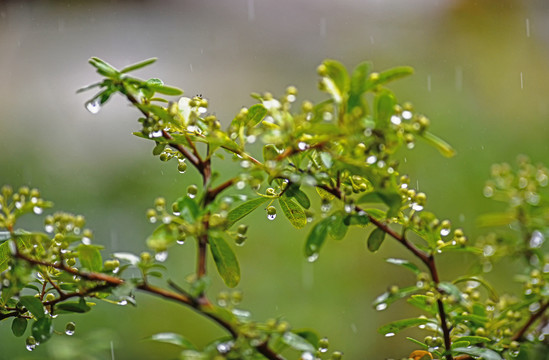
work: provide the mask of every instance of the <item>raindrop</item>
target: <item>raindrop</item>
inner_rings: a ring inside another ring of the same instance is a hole
[[[440,234],[441,236],[445,236],[449,235],[450,231],[450,229],[446,229],[444,228],[440,230]]]
[[[321,212],[326,213],[329,211],[330,211],[331,207],[331,203],[327,202],[326,203],[322,203],[321,207],[320,208]]]
[[[402,118],[406,119],[404,120],[409,120],[411,119],[413,115],[411,111],[407,110],[406,110],[402,112]]]
[[[416,203],[413,203],[412,205],[412,209],[419,212],[420,210],[421,212],[424,208],[423,206]]]
[[[324,112],[323,115],[323,120],[326,121],[331,121],[333,118],[333,114],[330,112]]]
[[[207,108],[205,107],[199,107],[198,110],[199,113],[202,114],[206,113],[207,112]]]
[[[75,333],[75,329],[76,327],[74,322],[69,322],[68,324],[67,322],[65,329],[65,333],[66,335],[71,336]]]
[[[367,127],[364,131],[364,135],[367,137],[371,136],[372,134],[372,129],[368,128]]]
[[[21,209],[22,207],[22,202],[18,201],[16,203],[15,201],[15,206],[17,209]]]
[[[390,337],[395,336],[395,333],[390,332],[390,333],[385,334],[385,337]]]
[[[38,344],[28,344],[27,343],[26,348],[28,351],[32,351],[35,350],[35,349],[37,345]]]
[[[118,303],[117,301],[117,305],[124,306],[126,306],[128,304],[127,300],[123,299],[124,300],[120,300]]]
[[[533,232],[531,237],[529,243],[530,248],[540,248],[544,242],[545,240],[544,235],[539,231],[537,230],[533,231]]]
[[[150,218],[149,216],[149,222],[153,224],[157,222],[157,218],[155,216],[151,216]]]
[[[296,98],[297,99],[295,95],[292,94],[288,94],[286,98],[288,102],[292,103],[295,102]]]
[[[217,350],[220,354],[224,354],[228,353],[231,349],[233,344],[231,343],[233,342],[228,342],[226,343],[221,343],[217,345]]]
[[[149,134],[150,139],[151,138],[155,138],[162,137],[162,131],[160,130],[156,130],[158,131],[154,131]]]
[[[374,164],[377,160],[377,157],[374,155],[369,156],[366,160],[366,163],[372,165],[370,164]]]
[[[97,98],[87,102],[85,105],[87,110],[92,114],[96,114],[100,111],[101,107],[100,100]]]
[[[238,181],[235,185],[238,190],[240,190],[244,189],[245,185],[245,182],[241,180],[242,181]]]
[[[53,232],[54,228],[54,226],[50,224],[46,224],[48,225],[45,225],[45,231],[49,233]]]
[[[319,255],[319,253],[313,253],[312,255],[308,256],[307,261],[311,263],[316,261],[318,259]]]
[[[526,36],[529,37],[530,37],[530,22],[529,18],[526,18]]]
[[[183,239],[180,239],[176,240],[176,243],[180,245],[181,245],[185,244],[185,240]]]
[[[254,135],[249,135],[248,137],[247,135],[246,141],[251,144],[255,143],[257,139],[258,138]]]
[[[529,307],[529,311],[532,313],[536,312],[537,311],[541,308],[541,306],[539,302],[534,302],[536,303],[532,303]]]
[[[307,149],[308,148],[308,144],[304,142],[299,142],[298,145],[299,150],[303,151]]]
[[[545,185],[546,187],[549,182],[549,178],[546,173],[542,171],[538,171],[536,175],[536,180],[538,181],[539,185],[544,187]]]
[[[483,250],[483,255],[487,257],[494,255],[495,251],[494,247],[490,245],[486,245]]]
[[[494,194],[494,190],[492,186],[488,185],[486,185],[483,190],[483,195],[488,198],[492,197]]]
[[[246,169],[250,168],[251,164],[251,162],[247,160],[243,160],[242,162],[241,160],[240,166],[245,169]]]
[[[344,209],[346,213],[350,213],[352,212],[354,208],[354,204],[352,203],[347,203],[344,205]]]
[[[526,196],[526,200],[529,204],[534,205],[538,205],[540,200],[540,196],[538,193],[532,192],[527,192]]]
[[[279,109],[281,105],[279,101],[275,99],[271,99],[269,100],[264,100],[263,103],[264,107],[268,109],[268,110],[273,109]]]
[[[171,216],[169,215],[165,215],[164,217],[163,215],[162,222],[165,224],[170,224],[172,220]]]
[[[399,116],[395,115],[392,115],[390,119],[391,123],[395,124],[393,125],[397,125],[401,124],[401,119]]]
[[[269,220],[273,220],[275,219],[277,215],[275,214],[268,214],[267,217]]]
[[[377,304],[375,308],[377,311],[381,311],[385,310],[388,306],[387,303],[381,303]]]
[[[168,252],[166,251],[160,251],[162,252],[157,252],[155,255],[155,259],[160,262],[165,262],[168,256]]]
[[[82,240],[81,240],[84,245],[91,245],[91,238],[87,237],[83,237]]]
[[[322,17],[320,20],[320,37],[324,38],[325,36],[326,38],[327,21],[325,17]]]
[[[196,194],[188,193],[187,192],[187,196],[192,199],[194,199],[196,196]]]

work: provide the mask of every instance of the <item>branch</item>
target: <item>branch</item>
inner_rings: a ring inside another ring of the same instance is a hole
[[[532,324],[542,316],[549,307],[549,301],[548,299],[541,307],[538,311],[532,314],[528,320],[522,327],[510,340],[517,341],[521,340],[526,332]]]

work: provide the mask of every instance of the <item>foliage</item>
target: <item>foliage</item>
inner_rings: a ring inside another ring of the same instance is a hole
[[[120,70],[95,57],[89,62],[104,79],[79,91],[100,88],[85,108],[96,114],[114,93],[120,93],[140,112],[138,137],[152,142],[153,154],[163,161],[176,160],[179,172],[184,174],[190,165],[200,176],[203,184],[189,184],[186,193],[169,203],[161,196],[146,213],[150,222],[160,224],[145,241],[152,253],[114,253],[104,258],[82,216],[58,212],[45,216],[45,232],[17,229],[17,219],[28,213],[40,214],[53,205],[42,199],[37,189],[2,187],[0,198],[0,320],[12,319],[11,328],[16,337],[26,336],[27,349],[32,350],[55,334],[56,314],[90,312],[97,301],[126,304],[135,302],[133,294],[140,291],[180,303],[216,322],[228,334],[199,349],[180,333],[151,334],[150,340],[174,344],[181,348],[180,359],[283,359],[287,356],[309,359],[341,359],[341,351],[328,352],[328,340],[309,330],[297,330],[278,317],[259,322],[239,307],[241,291],[221,292],[215,304],[208,296],[210,280],[205,262],[213,260],[220,276],[229,289],[237,286],[242,276],[238,258],[231,244],[244,245],[248,226],[240,221],[253,212],[262,210],[271,221],[280,213],[297,229],[308,228],[303,251],[310,262],[316,261],[326,240],[343,240],[350,226],[363,229],[369,251],[376,252],[389,238],[400,243],[411,253],[410,259],[386,259],[417,276],[417,281],[406,287],[391,286],[373,302],[376,310],[383,310],[401,298],[420,311],[419,317],[398,320],[381,327],[378,332],[389,337],[414,326],[426,332],[424,339],[408,338],[419,348],[408,356],[413,359],[532,359],[544,344],[547,325],[549,259],[544,252],[544,240],[549,231],[549,210],[547,199],[548,170],[521,157],[516,172],[508,165],[495,165],[484,194],[509,205],[505,212],[481,217],[478,225],[497,228],[472,244],[461,229],[452,227],[451,222],[425,210],[426,195],[411,188],[408,176],[399,173],[399,154],[422,139],[448,157],[454,154],[452,147],[429,131],[429,118],[416,111],[410,103],[400,103],[386,84],[413,73],[410,67],[399,67],[378,73],[372,72],[370,63],[361,63],[350,73],[338,61],[326,60],[318,68],[320,90],[326,92],[329,98],[316,104],[306,101],[296,106],[297,90],[291,86],[280,99],[269,93],[251,95],[258,103],[240,110],[224,131],[220,121],[208,111],[208,100],[200,96],[170,101],[161,96],[179,96],[183,92],[156,79],[142,80],[126,74],[155,62],[153,58]],[[189,240],[197,243],[196,271],[182,285],[163,279],[163,263],[172,248]],[[504,258],[524,258],[518,280],[525,284],[523,294],[499,295],[482,274]],[[478,259],[478,268],[454,280],[440,280],[435,259],[445,252],[465,252]],[[227,177],[217,171],[213,158],[228,161],[240,170],[237,176]],[[74,322],[64,325],[67,336],[75,332]],[[152,285],[157,277],[165,286]]]

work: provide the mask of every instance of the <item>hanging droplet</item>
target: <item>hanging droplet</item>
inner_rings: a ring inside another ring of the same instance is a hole
[[[26,348],[28,351],[32,351],[35,350],[36,346],[40,345],[39,344],[33,336],[28,336],[26,340]]]
[[[160,251],[162,252],[157,252],[155,255],[155,259],[160,262],[163,262],[167,260],[168,256],[168,252],[166,251]]]
[[[440,230],[440,235],[442,236],[446,236],[450,233],[450,229],[446,229],[444,228]]]
[[[301,354],[300,360],[313,360],[315,359],[312,353],[308,352],[305,352]]]
[[[308,256],[307,261],[311,263],[317,261],[317,260],[319,257],[319,253],[315,253],[317,252],[313,253],[312,255]]]
[[[399,116],[395,115],[392,115],[390,119],[391,123],[395,124],[393,125],[397,125],[401,124],[401,119]]]
[[[390,337],[395,336],[395,333],[390,332],[390,333],[385,334],[385,337]]]
[[[217,345],[217,350],[220,354],[224,354],[228,353],[231,349],[233,344],[232,342],[229,342],[225,343],[221,343]]]
[[[378,311],[382,311],[386,309],[388,305],[385,303],[380,303],[376,305],[375,309]]]
[[[374,155],[369,156],[366,160],[366,163],[372,165],[370,164],[374,164],[377,160],[377,157]]]
[[[65,329],[65,334],[69,336],[71,336],[75,333],[75,329],[76,327],[74,322],[70,322],[66,324]]]
[[[175,241],[177,242],[176,243],[180,245],[184,245],[185,243],[185,239],[179,239]]]
[[[54,226],[50,224],[46,224],[48,225],[45,225],[45,231],[48,233],[52,233],[54,229]]]
[[[545,240],[544,235],[539,231],[537,230],[533,231],[533,232],[531,237],[529,243],[530,248],[540,248],[543,244]]]
[[[99,98],[97,98],[90,101],[86,102],[85,106],[88,111],[92,114],[96,114],[101,110],[101,106]]]
[[[308,144],[304,142],[299,142],[298,145],[299,150],[303,151],[307,149],[308,148]]]
[[[37,214],[38,215],[42,214],[43,210],[41,207],[35,206],[33,208],[33,213]]]

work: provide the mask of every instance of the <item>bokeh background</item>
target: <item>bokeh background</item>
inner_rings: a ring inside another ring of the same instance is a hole
[[[428,208],[464,228],[472,239],[480,232],[473,226],[479,213],[499,208],[481,195],[490,164],[504,161],[513,162],[517,154],[527,154],[536,162],[549,160],[549,3],[543,0],[386,0],[334,0],[68,1],[0,1],[0,183],[40,187],[45,198],[55,200],[56,209],[85,215],[95,234],[95,242],[104,245],[107,251],[144,251],[144,240],[153,228],[143,216],[158,194],[175,200],[196,177],[191,173],[179,175],[174,164],[161,163],[150,155],[151,145],[132,136],[138,113],[117,96],[95,116],[87,112],[82,104],[93,94],[75,94],[76,89],[99,79],[86,60],[95,55],[119,67],[150,57],[159,57],[158,63],[135,74],[143,78],[158,77],[185,90],[190,97],[199,93],[209,99],[210,107],[225,124],[243,107],[254,103],[248,93],[270,91],[281,96],[288,85],[298,86],[301,99],[323,99],[316,89],[316,66],[325,58],[336,58],[349,67],[370,59],[378,71],[396,65],[412,65],[416,75],[393,84],[399,100],[413,102],[418,110],[430,116],[433,131],[452,143],[459,154],[448,160],[423,143],[403,154],[405,170],[419,189],[429,194]],[[382,312],[374,312],[370,302],[392,284],[405,285],[414,280],[406,273],[382,260],[390,256],[409,256],[397,245],[387,244],[374,256],[365,249],[365,232],[354,232],[342,242],[329,241],[318,262],[309,265],[302,254],[305,231],[294,231],[284,219],[269,222],[261,213],[251,220],[250,239],[238,252],[243,273],[244,308],[251,310],[258,320],[280,315],[298,328],[309,327],[330,338],[333,349],[343,350],[347,359],[403,358],[415,347],[401,336],[385,339],[375,331],[383,323],[417,313],[405,304],[398,304]],[[176,347],[142,341],[147,335],[168,331],[183,333],[200,346],[222,332],[214,324],[181,307],[150,296],[137,295],[138,308],[99,304],[90,315],[65,317],[78,323],[74,337],[58,336],[32,353],[25,351],[24,340],[11,337],[9,322],[0,323],[0,359],[75,359],[90,351],[97,359],[169,359],[178,356]],[[192,243],[173,249],[167,262],[170,277],[178,281],[191,271],[194,257]],[[461,255],[441,263],[443,279],[467,270],[469,259]],[[505,273],[497,280],[501,289],[513,288]],[[40,227],[40,220],[29,219],[25,225]],[[217,281],[211,294],[223,288]]]

